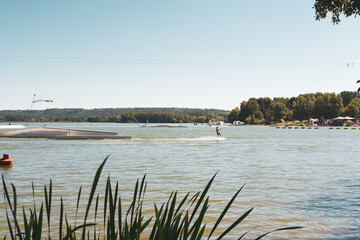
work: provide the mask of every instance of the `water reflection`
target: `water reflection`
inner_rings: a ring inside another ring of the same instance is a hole
[[[320,216],[329,219],[333,224],[331,233],[327,237],[327,239],[360,239],[360,179],[351,179],[349,180],[344,180],[332,181],[327,184],[327,191],[324,192],[315,197],[309,199],[300,205],[305,210],[312,213],[315,216]]]
[[[13,165],[0,165],[0,169],[5,170],[3,171],[11,170],[13,167]]]

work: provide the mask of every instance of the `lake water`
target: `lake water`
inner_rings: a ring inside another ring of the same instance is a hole
[[[93,123],[49,123],[51,127],[74,128],[95,130],[116,131],[120,135],[129,135],[134,138],[130,140],[72,140],[18,139],[0,139],[0,154],[8,152],[14,159],[14,167],[0,169],[8,183],[12,182],[17,188],[20,205],[32,206],[31,182],[34,182],[36,193],[40,195],[44,184],[48,184],[50,177],[53,181],[54,191],[53,201],[55,213],[61,195],[65,202],[65,211],[74,212],[78,188],[83,185],[82,207],[84,208],[96,170],[106,156],[111,155],[104,169],[98,191],[103,193],[106,177],[110,174],[113,182],[119,181],[120,194],[124,199],[125,203],[130,200],[136,180],[147,174],[147,191],[145,199],[149,213],[155,203],[160,204],[166,201],[171,191],[176,190],[183,196],[189,191],[193,193],[203,189],[212,176],[219,171],[209,193],[210,205],[208,219],[216,218],[242,184],[246,184],[223,223],[223,228],[229,225],[238,217],[252,207],[256,209],[231,233],[234,238],[255,227],[249,235],[249,239],[267,231],[290,226],[303,226],[303,229],[289,232],[285,231],[270,235],[269,239],[353,239],[360,238],[360,173],[359,169],[360,157],[360,130],[323,128],[317,129],[278,129],[271,127],[224,127],[221,131],[224,138],[216,138],[215,127],[187,125],[187,128],[142,128],[137,124]],[[4,211],[4,200],[0,202],[0,238],[4,237],[7,227]],[[30,124],[30,127],[38,127],[42,124]]]

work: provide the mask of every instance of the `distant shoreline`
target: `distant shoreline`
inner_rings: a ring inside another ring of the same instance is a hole
[[[229,112],[225,110],[217,109],[178,108],[112,108],[86,109],[80,108],[78,109],[57,109],[35,110],[4,110],[0,111],[0,122],[111,122],[134,123],[143,123],[147,122],[154,123],[190,123],[197,122],[202,123],[209,122],[209,120],[216,121],[225,121]]]

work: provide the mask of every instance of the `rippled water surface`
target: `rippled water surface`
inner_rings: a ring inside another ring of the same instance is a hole
[[[33,202],[30,183],[34,182],[35,190],[40,196],[44,184],[52,178],[54,187],[53,212],[57,212],[60,196],[65,200],[65,210],[73,212],[79,187],[83,186],[83,208],[97,168],[104,158],[110,155],[103,172],[99,189],[103,192],[105,179],[109,174],[114,182],[119,181],[121,195],[126,203],[130,199],[136,179],[142,177],[146,172],[148,185],[145,200],[149,213],[155,203],[160,204],[166,201],[171,191],[176,190],[181,194],[202,190],[213,175],[219,171],[210,191],[210,204],[208,220],[218,216],[229,200],[242,185],[246,184],[223,223],[223,227],[228,226],[237,217],[252,207],[256,207],[246,221],[238,226],[232,233],[233,238],[255,227],[250,238],[277,228],[292,226],[304,226],[304,229],[288,232],[281,232],[270,235],[269,239],[353,239],[360,238],[360,173],[359,169],[360,137],[360,129],[278,129],[270,127],[224,127],[221,131],[224,138],[216,138],[215,127],[186,125],[188,128],[142,128],[135,124],[126,124],[54,123],[47,126],[96,130],[115,131],[120,135],[129,135],[134,138],[130,140],[61,140],[0,138],[0,154],[8,152],[14,159],[14,166],[10,168],[0,168],[0,173],[3,174],[8,183],[12,182],[17,188],[20,205],[30,206]],[[0,239],[5,236],[7,227],[3,199],[0,204]],[[31,127],[42,126],[34,123]]]

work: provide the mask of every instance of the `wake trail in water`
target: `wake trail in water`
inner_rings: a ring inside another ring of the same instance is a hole
[[[168,138],[148,139],[134,138],[126,140],[107,140],[110,141],[131,141],[142,142],[161,141],[223,141],[227,139],[225,137],[209,136],[201,136],[203,137],[187,138]]]

